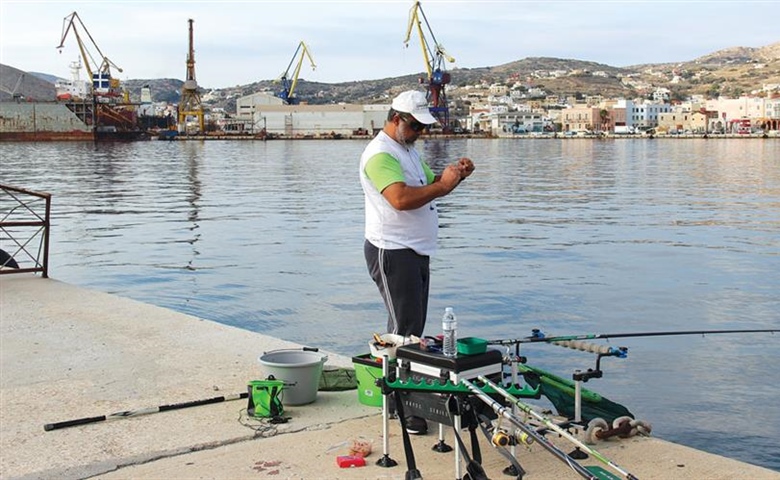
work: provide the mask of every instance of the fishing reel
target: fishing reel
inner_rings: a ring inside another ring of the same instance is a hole
[[[494,446],[499,447],[505,447],[510,445],[512,441],[511,437],[506,431],[502,430],[496,430],[491,438],[491,442]]]
[[[503,429],[496,428],[491,438],[491,444],[496,447],[505,447],[513,445],[524,445],[528,446],[533,443],[533,439],[524,432],[518,432],[518,434],[512,434]]]

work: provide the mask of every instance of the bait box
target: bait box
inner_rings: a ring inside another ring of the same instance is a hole
[[[456,345],[458,354],[469,355],[475,355],[485,353],[487,349],[487,340],[475,337],[465,337],[457,340]]]

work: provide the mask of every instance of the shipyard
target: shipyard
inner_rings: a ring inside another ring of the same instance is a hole
[[[271,82],[257,82],[255,92],[228,88],[221,92],[201,87],[197,81],[195,56],[196,34],[194,20],[189,18],[182,32],[182,50],[187,52],[183,80],[178,82],[176,103],[156,101],[151,82],[120,81],[118,76],[123,70],[104,54],[77,12],[64,17],[59,49],[76,44],[81,55],[69,63],[70,77],[52,83],[7,65],[0,65],[0,141],[196,139],[309,139],[370,138],[382,128],[391,98],[405,88],[415,88],[408,78],[398,79],[397,84],[355,103],[337,94],[336,85],[315,84],[320,91],[309,89],[302,73],[316,74],[316,61],[308,44],[301,39],[282,74]],[[424,70],[415,83],[423,87],[438,122],[427,131],[428,136],[533,139],[610,138],[726,138],[775,137],[780,133],[780,74],[767,78],[771,83],[754,84],[752,92],[730,97],[726,91],[716,96],[694,94],[684,98],[674,91],[685,81],[681,69],[653,72],[650,78],[663,78],[664,82],[652,83],[635,74],[617,69],[590,70],[574,66],[567,69],[535,65],[508,70],[502,82],[487,83],[466,70],[447,67],[456,61],[438,41],[419,3],[410,12],[404,44],[420,41]],[[571,91],[550,92],[540,84],[566,79],[591,78],[595,86],[607,81],[637,95],[633,97],[606,94],[614,87],[585,95]],[[770,72],[780,60],[780,44],[767,46],[762,58],[771,58],[770,62],[754,65]],[[218,99],[227,97],[231,99],[225,107]],[[134,84],[132,92],[126,84]]]

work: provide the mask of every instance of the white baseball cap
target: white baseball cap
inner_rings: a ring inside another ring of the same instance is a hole
[[[432,124],[438,121],[430,112],[425,94],[419,91],[411,90],[402,93],[393,99],[391,107],[396,111],[411,114],[418,122],[425,124]]]

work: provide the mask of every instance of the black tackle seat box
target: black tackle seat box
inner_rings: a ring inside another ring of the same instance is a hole
[[[482,375],[497,383],[501,383],[503,353],[497,350],[488,350],[483,353],[472,355],[459,354],[455,357],[447,357],[440,353],[427,351],[422,348],[420,343],[397,347],[397,367],[398,377],[402,382],[411,380],[418,382],[423,380],[437,382],[449,379],[455,386],[463,379],[471,381]],[[421,417],[433,422],[451,426],[452,422],[446,408],[448,393],[432,393],[416,391],[412,392],[402,392],[404,414]],[[485,405],[489,417],[494,418],[492,410]]]

